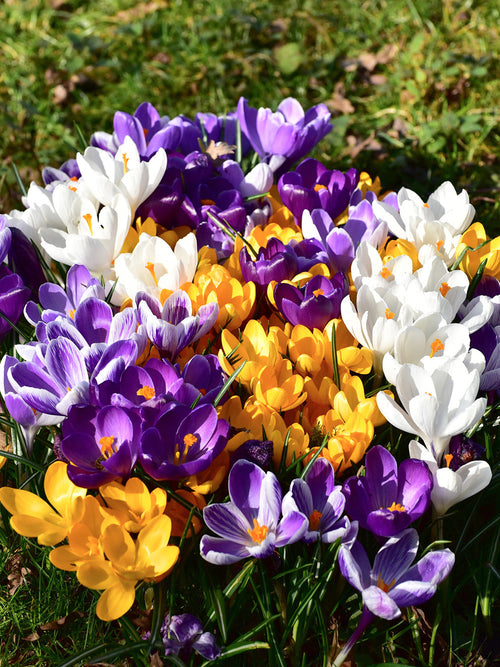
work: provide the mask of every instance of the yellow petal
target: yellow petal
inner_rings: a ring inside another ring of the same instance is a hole
[[[49,560],[57,568],[67,571],[77,571],[77,564],[80,558],[68,545],[63,545],[52,550],[49,554]]]
[[[136,558],[136,550],[134,542],[128,532],[120,526],[116,524],[111,524],[104,530],[101,538],[103,547],[107,557],[112,561],[113,565],[121,570],[134,567]]]
[[[64,521],[58,515],[54,513],[54,519],[49,521],[30,515],[17,514],[12,517],[10,522],[13,529],[21,535],[28,537],[37,537],[39,544],[46,546],[53,546],[62,541],[67,536],[67,527]]]
[[[77,572],[77,577],[80,583],[88,588],[96,590],[101,590],[113,586],[119,579],[110,562],[105,560],[89,560],[79,566]]]
[[[138,478],[130,478],[125,485],[125,499],[130,509],[137,514],[141,514],[150,509],[151,505],[150,493],[144,483]]]
[[[77,486],[70,481],[67,474],[67,464],[61,461],[57,461],[50,465],[45,474],[44,485],[45,491],[47,498],[53,507],[63,516],[69,516],[73,514],[75,500],[79,497],[84,498],[87,494],[87,490]]]
[[[122,582],[120,579],[116,584],[105,590],[101,596],[97,604],[96,611],[97,617],[104,621],[111,621],[120,618],[130,609],[134,602],[135,598],[135,585],[128,582]]]

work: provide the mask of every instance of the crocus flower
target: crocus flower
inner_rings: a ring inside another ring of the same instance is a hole
[[[88,488],[96,488],[116,478],[127,478],[131,473],[138,456],[139,420],[133,412],[129,414],[120,407],[108,406],[99,409],[91,406],[79,407],[73,406],[69,411],[67,419],[63,422],[62,431],[63,438],[60,444],[60,450],[63,456],[71,465],[68,466],[68,476],[76,485]]]
[[[306,474],[305,479],[298,478],[292,481],[289,492],[284,496],[282,510],[285,515],[292,511],[297,511],[309,518],[308,526],[302,540],[307,543],[313,543],[319,539],[326,543],[332,543],[339,539],[343,539],[349,531],[351,525],[348,517],[342,516],[345,504],[345,499],[340,486],[335,486],[334,471],[329,461],[321,457],[316,459]]]
[[[256,465],[243,459],[236,462],[231,469],[228,482],[230,503],[212,504],[204,508],[204,520],[208,527],[220,537],[204,535],[201,540],[200,551],[203,558],[213,564],[227,565],[248,557],[265,558],[271,555],[276,547],[280,547],[300,540],[307,530],[308,518],[302,513],[294,511],[285,514],[281,520],[282,491],[275,475],[271,472],[266,473]]]
[[[30,289],[24,286],[23,282],[19,275],[12,273],[5,265],[0,265],[0,339],[12,329],[11,324],[16,324],[22,313],[30,294]]]
[[[153,426],[145,430],[141,437],[140,452],[140,462],[147,474],[157,480],[169,479],[174,480],[196,474],[206,469],[214,459],[225,447],[229,431],[229,423],[219,418],[213,405],[199,405],[192,409],[188,406],[177,404],[169,404]]]
[[[475,368],[470,369],[459,359],[446,359],[438,366],[431,364],[423,367],[408,363],[402,365],[395,379],[396,390],[403,407],[399,406],[392,397],[382,391],[377,394],[377,403],[380,411],[389,422],[401,430],[420,436],[438,464],[452,436],[466,431],[477,423],[482,416],[486,407],[486,398],[476,398],[479,386],[481,369]]]
[[[156,299],[141,291],[136,298],[139,317],[142,327],[149,339],[158,349],[164,355],[173,360],[188,345],[196,341],[209,332],[217,319],[218,313],[218,303],[211,303],[201,306],[196,315],[192,315],[192,302],[184,290],[177,290],[168,297],[160,311],[160,304]]]
[[[12,527],[20,534],[27,537],[36,537],[40,545],[52,546],[62,541],[67,535],[71,527],[80,520],[83,513],[83,499],[86,495],[87,491],[73,484],[67,476],[67,464],[57,460],[47,468],[44,480],[44,489],[50,505],[35,494],[22,489],[4,487],[0,488],[0,501],[12,515],[11,522]]]
[[[295,326],[301,324],[311,329],[315,328],[322,330],[331,319],[338,318],[340,314],[340,304],[343,298],[347,295],[348,287],[346,279],[343,273],[337,273],[331,280],[318,274],[307,282],[304,288],[300,289],[290,284],[282,282],[276,285],[274,292],[274,296],[277,308],[290,323]]]
[[[299,225],[305,210],[310,212],[317,208],[326,212],[332,220],[341,214],[347,207],[351,196],[359,180],[359,172],[353,168],[349,169],[345,174],[337,170],[329,170],[320,162],[311,158],[307,158],[298,165],[294,171],[283,174],[278,183],[278,190],[283,203],[293,214]]]
[[[299,102],[293,98],[287,98],[282,101],[275,112],[267,108],[261,108],[257,109],[249,106],[247,100],[241,96],[237,108],[237,115],[243,132],[248,138],[253,148],[263,161],[267,162],[273,171],[284,169],[305,155],[327,134],[331,131],[330,113],[324,104],[315,105],[305,112]]]
[[[271,281],[280,281],[289,279],[296,273],[297,267],[297,261],[295,255],[290,247],[285,246],[278,238],[270,238],[265,248],[260,248],[255,259],[244,246],[240,252],[240,264],[243,277],[246,282],[253,282],[265,289]]]
[[[410,456],[426,463],[433,477],[433,486],[431,494],[431,501],[437,514],[441,515],[446,513],[450,507],[479,492],[488,486],[492,477],[492,471],[487,461],[470,459],[464,463],[460,460],[460,448],[455,445],[449,454],[445,454],[442,462],[436,460],[425,446],[412,439],[409,446]],[[453,462],[455,467],[450,467]]]
[[[428,600],[435,594],[437,587],[449,574],[454,564],[455,556],[449,549],[429,552],[412,566],[419,545],[418,534],[413,528],[409,528],[393,537],[389,538],[377,553],[372,568],[364,548],[357,540],[340,545],[338,560],[342,574],[353,587],[362,593],[363,611],[358,627],[335,660],[334,667],[340,667],[357,640],[376,616],[390,621],[401,616],[401,607],[420,605]]]
[[[390,452],[382,446],[378,445],[368,451],[365,458],[366,472],[365,476],[352,476],[344,482],[343,491],[346,498],[346,513],[359,522],[360,526],[380,536],[391,537],[405,529],[429,508],[432,485],[432,477],[427,467],[423,462],[410,459],[403,461],[398,468],[396,461]]]
[[[188,660],[193,650],[206,660],[214,660],[220,656],[220,650],[216,643],[215,636],[209,632],[203,632],[203,627],[200,619],[193,615],[188,613],[171,616],[167,614],[161,627],[160,632],[161,637],[165,650],[165,656],[172,655],[178,655],[184,660]],[[149,631],[144,637],[145,641],[151,637]]]

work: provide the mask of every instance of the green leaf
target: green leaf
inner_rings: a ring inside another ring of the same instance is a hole
[[[291,74],[297,70],[304,61],[304,50],[302,45],[296,42],[291,42],[275,49],[274,54],[278,68],[285,74]]]

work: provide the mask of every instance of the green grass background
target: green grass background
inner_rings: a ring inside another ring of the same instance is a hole
[[[285,96],[296,96],[305,107],[324,101],[332,111],[334,129],[314,153],[331,168],[355,167],[381,177],[384,188],[412,187],[425,197],[446,178],[469,191],[479,218],[492,235],[500,231],[499,115],[500,97],[500,10],[496,0],[468,1],[406,0],[346,2],[335,0],[255,0],[247,2],[232,0],[145,0],[3,0],[0,9],[0,213],[22,206],[13,167],[15,163],[26,186],[32,179],[41,183],[41,169],[47,165],[56,166],[73,155],[78,145],[75,123],[87,138],[96,130],[110,131],[115,110],[131,112],[143,101],[151,101],[162,115],[194,114],[198,111],[222,112],[233,110],[242,94],[254,106],[275,107]],[[0,534],[0,664],[52,666],[76,653],[104,641],[134,640],[134,627],[98,623],[94,614],[95,595],[79,586],[74,578],[47,566],[47,551],[10,533],[6,516]],[[492,602],[499,580],[497,571],[484,565],[495,561],[499,535],[490,529],[498,524],[498,472],[495,485],[486,495],[488,511],[475,518],[475,499],[464,504],[467,532],[459,512],[454,524],[463,548],[464,584],[472,586],[475,595],[456,596],[454,621],[447,623],[443,642],[454,647],[442,664],[477,666],[493,664],[482,655],[483,639],[492,633]],[[401,658],[410,640],[407,629],[386,631],[379,626],[366,640],[377,643],[386,663],[427,664],[419,658]],[[430,631],[420,618],[418,629],[426,643]]]

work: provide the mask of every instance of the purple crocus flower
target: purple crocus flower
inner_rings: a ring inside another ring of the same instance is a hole
[[[0,264],[0,339],[8,333],[12,328],[9,322],[16,324],[22,314],[24,306],[30,294],[30,289],[24,286],[23,282],[19,275],[10,271],[6,266]]]
[[[292,212],[299,225],[300,224],[304,210],[311,211],[315,209],[323,209],[333,220],[347,208],[352,194],[359,180],[359,172],[353,168],[349,169],[345,174],[337,170],[329,170],[320,162],[312,158],[308,158],[300,163],[294,171],[285,173],[279,180],[278,185],[279,193],[284,205]]]
[[[282,492],[276,476],[271,472],[266,473],[255,464],[242,459],[236,462],[231,469],[228,480],[230,503],[212,504],[203,509],[205,524],[220,537],[204,535],[201,540],[200,551],[203,558],[213,564],[227,565],[248,557],[265,558],[271,555],[275,549],[300,540],[307,530],[308,518],[297,510],[286,513],[281,520]]]
[[[500,388],[500,326],[491,326],[489,322],[473,333],[470,336],[471,346],[483,353],[486,363],[484,370],[481,376],[479,390],[490,392],[498,391]]]
[[[366,475],[361,477],[353,476],[344,481],[343,491],[346,498],[346,513],[353,519],[358,521],[361,526],[379,536],[390,537],[405,529],[428,509],[433,482],[432,476],[424,462],[413,459],[404,460],[398,468],[396,460],[385,447],[378,445],[368,451],[366,455]]]
[[[298,478],[292,481],[289,492],[284,496],[282,508],[284,514],[295,510],[309,517],[308,527],[302,539],[305,543],[314,543],[319,539],[326,543],[332,543],[339,539],[343,539],[349,532],[351,524],[347,517],[342,517],[345,504],[345,498],[339,485],[335,487],[334,471],[329,461],[321,457],[316,459],[306,474],[305,479]]]
[[[158,349],[164,355],[175,361],[176,356],[188,345],[196,341],[210,331],[218,316],[218,303],[212,303],[201,306],[196,315],[192,315],[192,305],[190,299],[184,290],[176,290],[166,299],[162,309],[159,301],[144,292],[139,292],[136,297],[137,310],[139,320],[148,338]]]
[[[250,254],[247,248],[243,247],[240,253],[240,264],[243,277],[246,282],[252,281],[266,290],[268,284],[272,281],[280,282],[289,279],[296,274],[297,266],[297,261],[292,249],[284,245],[279,239],[273,237],[269,239],[266,248],[260,248],[255,259]]]
[[[203,627],[201,621],[195,616],[188,613],[171,616],[167,614],[160,630],[161,639],[162,639],[165,651],[165,656],[172,655],[178,655],[183,660],[188,660],[193,650],[207,660],[214,660],[220,656],[221,652],[216,643],[215,636],[209,632],[203,632]],[[149,631],[144,637],[145,641],[150,639]]]
[[[338,560],[342,574],[353,587],[362,593],[363,605],[363,613],[358,626],[335,660],[334,667],[342,665],[353,645],[376,616],[389,620],[401,617],[400,607],[420,605],[428,600],[435,594],[437,587],[449,574],[454,564],[455,555],[448,549],[429,552],[412,566],[419,545],[418,534],[413,528],[409,528],[389,539],[378,551],[372,568],[367,555],[358,540],[340,545]]]
[[[451,437],[447,453],[452,456],[449,460],[449,468],[455,472],[468,463],[485,458],[486,448],[462,434]]]
[[[283,100],[274,113],[269,108],[261,108],[257,109],[249,106],[247,100],[241,96],[237,106],[237,115],[243,132],[248,138],[253,148],[262,160],[268,163],[275,173],[279,168],[283,171],[308,153],[332,128],[330,121],[330,113],[326,105],[322,104],[315,105],[305,112],[298,101],[290,97]]]
[[[69,411],[67,419],[63,421],[62,430],[63,437],[60,443],[60,453],[72,465],[68,465],[68,476],[76,485],[87,488],[96,488],[117,478],[125,479],[130,476],[138,456],[138,447],[140,420],[136,415],[114,406],[107,406],[100,408],[89,406],[82,407],[72,406]]]
[[[142,435],[140,449],[140,462],[146,473],[156,480],[175,480],[202,472],[225,447],[230,428],[228,422],[219,418],[213,405],[199,405],[192,409],[188,406],[173,403],[166,406],[153,427],[147,428]]]
[[[280,283],[275,286],[274,295],[277,308],[290,323],[295,326],[301,324],[311,329],[316,328],[322,330],[330,320],[340,316],[340,304],[348,292],[348,286],[344,273],[337,273],[331,280],[319,274],[310,279],[303,288],[298,288],[288,283]]]

